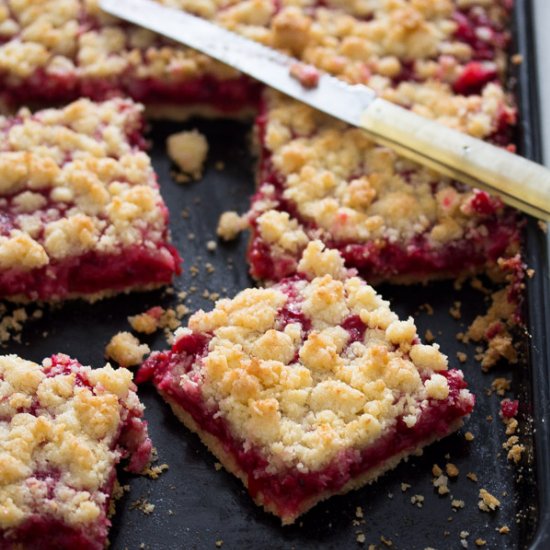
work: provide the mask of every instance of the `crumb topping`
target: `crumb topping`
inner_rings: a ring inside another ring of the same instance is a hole
[[[0,419],[0,498],[3,510],[0,516],[0,530],[18,526],[33,514],[49,516],[71,525],[92,523],[102,514],[109,490],[108,483],[113,467],[121,459],[121,452],[118,448],[118,439],[128,409],[142,410],[134,390],[131,373],[125,369],[114,370],[110,365],[97,369],[82,366],[65,356],[56,356],[64,366],[54,365],[48,358],[40,365],[13,355],[0,357]]]
[[[296,466],[305,471],[322,467],[345,449],[365,447],[374,441],[400,417],[412,428],[429,400],[443,400],[449,397],[448,381],[440,372],[447,370],[447,360],[437,347],[421,344],[413,320],[401,321],[373,288],[357,277],[347,277],[341,261],[319,243],[315,242],[308,245],[301,264],[306,272],[302,277],[287,280],[269,288],[246,289],[232,299],[220,299],[211,312],[199,311],[190,318],[188,328],[176,330],[175,343],[194,334],[209,334],[208,350],[181,377],[181,385],[198,384],[207,404],[219,407],[219,412],[244,440],[263,448],[274,461]],[[326,264],[332,267],[332,274],[316,276]],[[472,397],[466,392],[459,398],[468,400]]]
[[[0,156],[0,207],[9,213],[9,221],[0,240],[0,268],[24,271],[47,267],[68,258],[92,252],[103,253],[119,253],[125,246],[155,247],[166,233],[166,215],[148,156],[131,143],[130,134],[140,128],[142,107],[127,100],[117,99],[98,104],[82,99],[61,109],[48,109],[32,114],[23,108],[15,118],[0,117],[0,131],[4,144]]]
[[[245,216],[239,216],[235,211],[225,211],[220,217],[217,228],[217,235],[227,242],[234,239],[243,231],[248,227],[248,221]]]
[[[388,149],[374,144],[364,133],[276,93],[269,94],[265,142],[272,164],[283,184],[279,199],[271,183],[260,182],[259,198],[255,198],[254,211],[257,229],[261,239],[271,247],[275,255],[299,253],[309,241],[320,235],[332,241],[362,243],[399,243],[421,235],[431,247],[437,249],[485,230],[483,224],[484,216],[474,208],[477,191],[458,187],[448,179],[401,157]],[[278,209],[280,201],[290,202],[299,218]]]

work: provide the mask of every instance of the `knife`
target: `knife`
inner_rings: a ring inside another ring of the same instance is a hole
[[[363,129],[375,142],[391,148],[404,156],[436,171],[471,186],[483,188],[489,192],[500,196],[504,202],[538,218],[550,221],[550,171],[542,166],[490,144],[452,129],[378,97],[373,90],[363,85],[350,85],[328,74],[319,72],[313,86],[307,87],[297,79],[294,70],[300,62],[295,59],[184,11],[163,6],[152,0],[100,0],[100,6],[106,12],[184,44],[236,69],[291,97],[345,122]]]

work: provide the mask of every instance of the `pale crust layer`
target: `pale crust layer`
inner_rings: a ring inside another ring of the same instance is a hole
[[[400,462],[414,455],[420,455],[424,448],[459,429],[463,424],[462,418],[449,425],[447,434],[430,437],[420,442],[415,448],[406,450],[388,459],[380,466],[369,470],[363,474],[352,479],[337,491],[326,491],[318,494],[311,498],[304,501],[292,515],[281,516],[280,510],[271,502],[264,502],[264,498],[260,488],[253,501],[265,510],[280,518],[283,525],[289,525],[294,523],[296,519],[322,501],[336,495],[343,495],[353,490],[357,490],[375,481],[385,473],[397,467]],[[236,476],[248,489],[248,477],[245,471],[240,468],[232,454],[227,452],[218,439],[205,430],[201,429],[190,415],[173,399],[163,392],[159,392],[172,409],[177,418],[190,430],[198,435],[203,443],[216,457],[228,472]]]

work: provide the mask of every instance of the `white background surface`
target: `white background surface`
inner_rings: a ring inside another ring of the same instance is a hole
[[[546,165],[550,166],[550,0],[534,0],[536,26],[536,30],[538,63],[538,72],[540,91],[540,97],[543,137],[544,153],[544,157]]]

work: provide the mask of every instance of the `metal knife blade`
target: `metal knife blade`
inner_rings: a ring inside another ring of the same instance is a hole
[[[104,11],[135,24],[149,29],[191,47],[248,75],[289,96],[343,121],[363,129],[377,142],[392,148],[404,156],[469,185],[483,188],[500,196],[503,201],[539,218],[550,220],[550,171],[535,163],[423,117],[378,97],[373,90],[363,85],[350,85],[326,73],[321,73],[316,87],[307,88],[291,75],[291,68],[297,60],[184,11],[163,6],[152,0],[100,0],[100,6]]]

